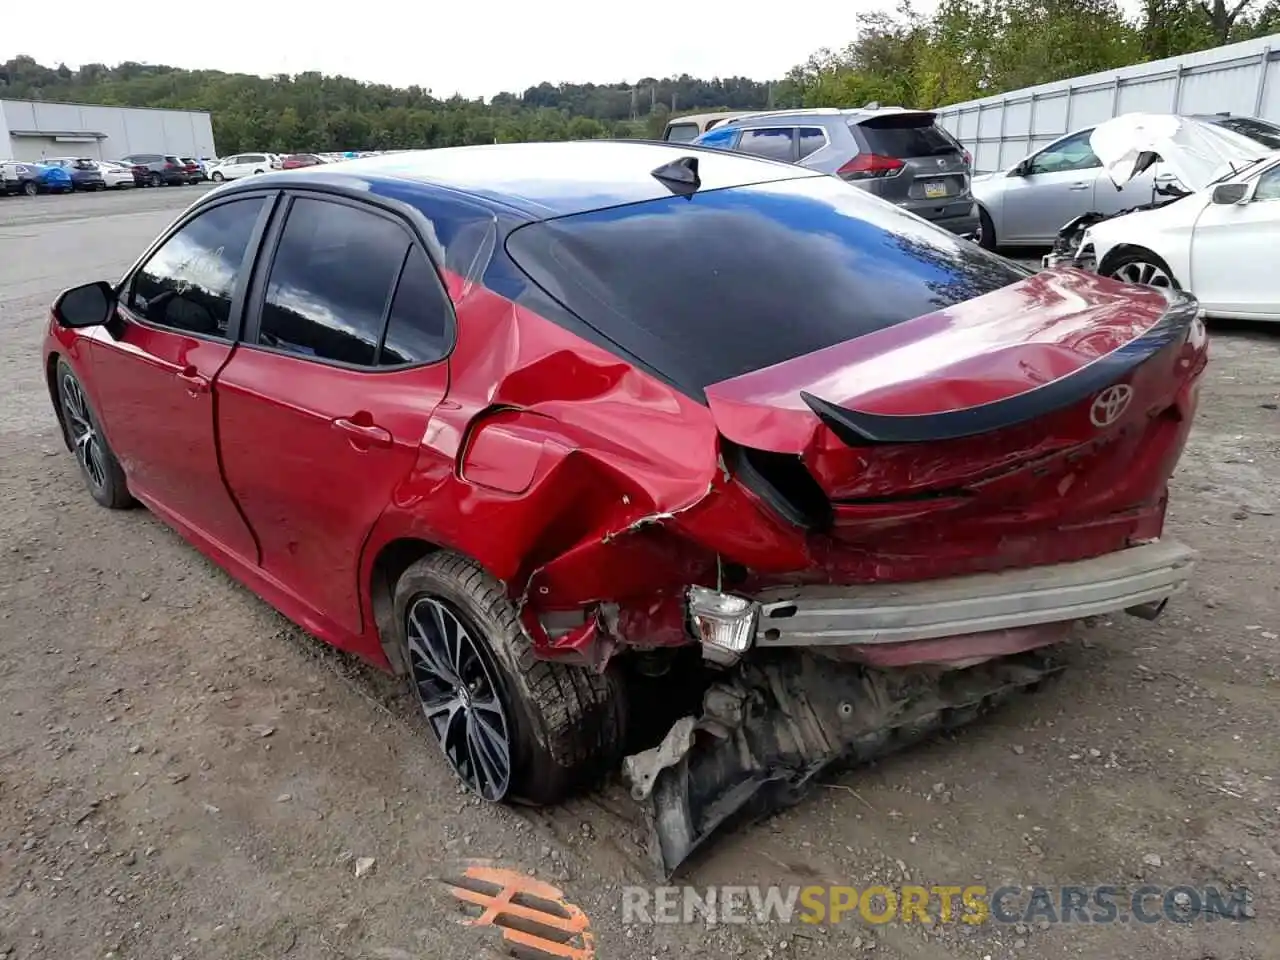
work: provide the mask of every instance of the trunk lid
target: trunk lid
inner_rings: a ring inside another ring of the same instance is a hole
[[[705,395],[718,428],[724,437],[746,448],[801,456],[829,496],[838,495],[847,482],[822,467],[829,451],[844,449],[863,465],[879,449],[895,446],[920,447],[1007,432],[1013,436],[1031,422],[1090,401],[1098,410],[1086,412],[1071,441],[1080,441],[1117,423],[1144,404],[1168,402],[1178,386],[1174,375],[1146,387],[1151,396],[1136,397],[1133,388],[1105,393],[1109,387],[1130,380],[1136,368],[1171,344],[1185,342],[1195,314],[1195,301],[1181,294],[1122,284],[1077,270],[1048,271],[936,312],[709,386]]]

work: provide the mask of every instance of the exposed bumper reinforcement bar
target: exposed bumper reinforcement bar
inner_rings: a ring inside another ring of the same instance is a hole
[[[769,589],[755,597],[762,605],[755,645],[762,648],[825,645],[881,644],[941,638],[1069,621],[1135,608],[1148,609],[1186,588],[1194,568],[1195,552],[1175,541],[1158,541],[1083,561],[908,584],[875,584],[853,587],[808,586]]]

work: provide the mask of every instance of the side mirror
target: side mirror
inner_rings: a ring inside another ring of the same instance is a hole
[[[1008,177],[1021,177],[1026,175],[1028,164],[1028,160],[1022,160],[1011,168],[1008,173]]]
[[[53,307],[54,317],[61,325],[70,328],[83,328],[104,325],[111,319],[115,304],[115,292],[112,286],[104,281],[100,281],[65,290],[56,300]]]
[[[1228,205],[1247,202],[1249,185],[1245,183],[1224,183],[1214,187],[1211,197],[1213,204]]]

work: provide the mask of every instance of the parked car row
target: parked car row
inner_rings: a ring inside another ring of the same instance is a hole
[[[68,193],[74,190],[93,191],[140,186],[161,186],[197,183],[207,179],[202,162],[196,159],[159,154],[133,154],[117,160],[102,160],[84,157],[44,158],[38,161],[0,161],[0,195],[22,194],[32,196],[42,193]]]
[[[114,160],[101,160],[84,157],[45,158],[38,161],[0,161],[0,195],[63,193],[141,186],[157,187],[192,184],[205,181],[222,182],[283,169],[295,169],[373,155],[368,152],[351,151],[344,153],[297,153],[285,155],[266,152],[241,153],[222,158],[195,158],[159,153],[136,153]]]

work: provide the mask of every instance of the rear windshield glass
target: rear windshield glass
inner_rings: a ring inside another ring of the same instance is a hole
[[[74,168],[80,170],[94,170],[98,168],[95,162],[89,159],[78,159],[73,162]]]
[[[871,152],[878,155],[900,158],[910,158],[962,152],[959,144],[927,115],[908,114],[899,116],[893,115],[873,118],[854,125],[859,126]]]
[[[623,350],[692,395],[699,396],[706,386],[851,339],[998,289],[1030,275],[1025,269],[831,178],[823,176],[711,191],[601,210],[523,226],[509,236],[506,247],[515,261],[548,293]]]

